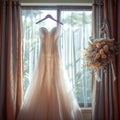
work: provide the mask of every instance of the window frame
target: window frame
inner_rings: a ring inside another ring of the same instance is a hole
[[[70,10],[68,11],[72,10],[70,11],[74,10],[78,11],[76,10],[89,10],[87,11],[92,10],[92,6],[68,6],[64,5],[66,6],[61,5],[63,6],[57,5],[59,6],[22,6],[22,9],[27,10],[28,9],[39,10],[37,9],[42,10],[56,10],[57,14],[57,20],[61,21],[60,20],[60,17],[61,11],[65,10],[63,11],[67,10],[65,11]]]
[[[92,11],[92,6],[78,6],[74,5],[76,6],[65,5],[64,7],[64,5],[60,6],[62,5],[54,6],[48,6],[44,5],[46,6],[42,5],[44,6],[21,6],[22,10],[31,10],[29,9],[36,10],[56,10],[57,15],[57,19],[59,22],[61,18],[60,18],[62,10],[63,11],[69,11],[67,10],[71,11],[75,10],[76,11],[83,10]],[[87,103],[88,105],[88,107],[86,108],[84,107],[84,103],[79,103],[79,105],[82,109],[84,111],[88,112],[89,111],[90,112],[91,111],[92,103],[91,101],[91,103]],[[93,87],[93,83],[91,80],[92,84],[92,88]]]

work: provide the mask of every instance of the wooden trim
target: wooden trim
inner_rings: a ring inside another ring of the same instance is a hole
[[[84,103],[79,103],[79,105],[81,108],[85,108]],[[87,103],[88,107],[87,105],[87,108],[91,108],[92,106],[92,101],[91,103]]]
[[[81,108],[81,111],[84,113],[91,113],[92,112],[92,108]]]
[[[21,6],[23,10],[24,8],[24,10],[31,9],[38,10],[39,9],[44,10],[48,9],[46,10],[54,10],[58,9],[63,10],[92,10],[92,6]]]

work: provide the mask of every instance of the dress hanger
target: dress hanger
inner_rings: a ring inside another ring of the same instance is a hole
[[[55,19],[49,14],[44,18],[35,23],[37,24],[47,19],[48,18],[52,19],[53,20],[62,25],[63,25],[63,23]]]

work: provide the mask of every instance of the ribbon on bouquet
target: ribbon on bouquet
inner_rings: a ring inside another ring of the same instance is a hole
[[[97,82],[101,82],[102,81],[100,77],[100,68],[94,70],[94,75],[95,79]],[[114,82],[116,80],[116,78],[113,62],[112,64],[112,60],[109,65],[111,66],[111,69],[112,73],[111,71],[113,80]],[[105,65],[104,68],[104,74],[108,74],[106,73],[107,71],[107,69]],[[105,78],[109,76],[104,75],[107,76]]]
[[[117,80],[116,79],[116,77],[114,67],[112,62],[112,60],[110,64],[111,64],[112,73],[113,81]]]

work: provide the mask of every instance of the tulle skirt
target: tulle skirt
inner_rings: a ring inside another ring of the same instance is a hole
[[[52,55],[45,55],[44,52],[41,52],[36,68],[33,79],[29,87],[25,96],[25,99],[23,104],[18,115],[18,116],[17,120],[81,120],[82,118],[81,110],[73,93],[70,81],[69,81],[65,70],[59,56],[57,51]]]

